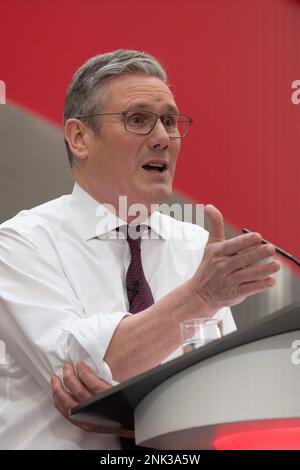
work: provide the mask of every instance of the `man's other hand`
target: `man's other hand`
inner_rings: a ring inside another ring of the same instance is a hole
[[[77,364],[76,371],[72,364],[67,363],[64,367],[63,372],[63,381],[68,390],[66,390],[58,376],[54,375],[51,377],[52,395],[54,404],[59,413],[76,426],[85,431],[108,434],[114,434],[129,438],[135,437],[133,431],[102,425],[88,423],[71,419],[69,415],[69,410],[75,407],[82,401],[97,393],[110,389],[111,385],[98,377],[86,364],[82,363]]]
[[[193,290],[213,312],[223,307],[236,305],[250,295],[267,290],[275,284],[275,279],[271,276],[280,269],[280,264],[276,261],[261,262],[275,254],[275,248],[272,244],[263,245],[261,235],[257,233],[244,234],[225,241],[223,216],[219,210],[212,205],[207,205],[204,210],[210,221],[209,237],[202,261],[192,279]]]

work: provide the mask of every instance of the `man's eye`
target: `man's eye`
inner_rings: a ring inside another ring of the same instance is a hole
[[[135,114],[130,116],[129,115],[129,120],[130,124],[134,124],[136,125],[140,124],[144,124],[146,120],[146,117],[142,114]]]
[[[169,128],[173,128],[176,127],[177,123],[177,121],[176,116],[165,116],[163,122],[165,127]]]

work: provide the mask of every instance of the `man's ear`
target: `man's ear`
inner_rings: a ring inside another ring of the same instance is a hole
[[[65,123],[64,134],[67,141],[71,150],[75,157],[81,160],[85,160],[88,156],[88,146],[90,134],[93,131],[87,127],[84,123],[79,120],[74,118],[69,118]]]

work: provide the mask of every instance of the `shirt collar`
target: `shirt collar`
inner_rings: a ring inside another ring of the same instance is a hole
[[[100,238],[109,238],[109,234],[117,228],[128,224],[127,222],[117,216],[105,205],[100,203],[90,195],[77,183],[75,183],[69,205],[69,210],[80,232],[85,240],[89,240],[97,237]],[[154,211],[150,216],[141,223],[141,225],[146,225],[151,228],[151,232],[154,233],[154,238],[167,239],[167,229],[164,218],[159,211]]]

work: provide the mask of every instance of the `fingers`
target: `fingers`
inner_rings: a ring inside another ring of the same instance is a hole
[[[134,432],[130,430],[109,427],[109,426],[94,424],[76,420],[69,417],[69,410],[73,408],[80,403],[72,397],[64,388],[61,381],[57,376],[53,375],[51,378],[51,383],[53,392],[52,395],[54,404],[57,410],[67,419],[75,425],[81,429],[87,432],[101,433],[108,434],[115,434],[121,436],[130,438],[134,438]],[[101,389],[106,388],[110,388],[110,385],[100,379],[101,385]],[[82,367],[79,368],[86,369],[85,372],[86,373],[95,375],[84,363]]]
[[[223,241],[224,241],[225,237],[224,232],[224,222],[223,217],[220,211],[214,206],[210,204],[209,204],[205,206],[205,215],[207,215],[208,216],[210,220],[209,235],[208,243],[212,242]]]
[[[261,243],[262,238],[260,234],[256,233],[246,234],[240,235],[226,241],[220,245],[219,249],[221,254],[227,256],[231,256],[244,250],[246,250],[252,247],[259,246]]]
[[[68,391],[65,389],[60,379],[54,375],[51,378],[52,392],[53,401],[56,408],[64,417],[70,420],[68,411],[78,405],[80,401],[90,397],[91,395],[111,388],[111,385],[107,383],[103,380],[98,378],[96,374],[84,363],[79,363],[77,366],[77,376],[72,364],[65,364],[63,371],[63,376],[64,384],[68,389]],[[92,425],[91,427],[85,423],[77,422],[74,421],[74,424],[84,430],[92,432],[109,432]]]
[[[64,384],[76,400],[80,401],[84,400],[88,398],[92,395],[88,389],[81,381],[79,377],[77,377],[75,370],[72,364],[64,364],[63,372],[63,376]]]
[[[208,243],[217,242],[222,242],[217,250],[220,250],[220,254],[226,256],[230,256],[242,251],[250,248],[261,243],[262,238],[260,234],[256,233],[252,233],[240,235],[235,237],[230,240],[225,241],[224,228],[224,220],[221,212],[217,208],[210,204],[205,206],[205,214],[209,217],[210,221],[209,234]]]
[[[239,289],[240,295],[245,298],[249,296],[250,295],[264,291],[274,286],[276,282],[274,278],[273,277],[269,277],[259,281],[246,283],[241,285]]]
[[[233,273],[232,278],[234,282],[241,284],[254,281],[259,281],[264,279],[270,276],[280,270],[280,265],[277,261],[273,261],[268,263],[260,265],[256,265],[245,269],[239,270],[235,273]]]
[[[86,364],[80,362],[77,366],[77,375],[72,364],[68,363],[64,365],[63,372],[63,377],[64,385],[68,388],[68,393],[64,388],[60,380],[57,376],[53,376],[52,385],[55,396],[56,402],[60,399],[62,399],[64,404],[69,396],[73,399],[68,402],[68,408],[76,405],[79,402],[88,398],[94,394],[111,388],[111,385],[99,378],[97,376]]]
[[[98,377],[85,363],[79,363],[77,366],[77,371],[78,377],[88,390],[93,394],[101,392],[107,390],[111,388],[111,385],[106,382]]]
[[[53,375],[51,378],[51,382],[53,393],[52,392],[53,401],[55,406],[58,410],[64,417],[68,418],[68,413],[70,409],[78,405],[80,403],[72,397],[64,388],[60,380],[57,376]]]
[[[247,267],[272,256],[275,255],[275,249],[273,245],[255,245],[255,246],[237,253],[237,254],[228,258],[227,263],[227,268],[228,272],[232,272],[241,268]]]

